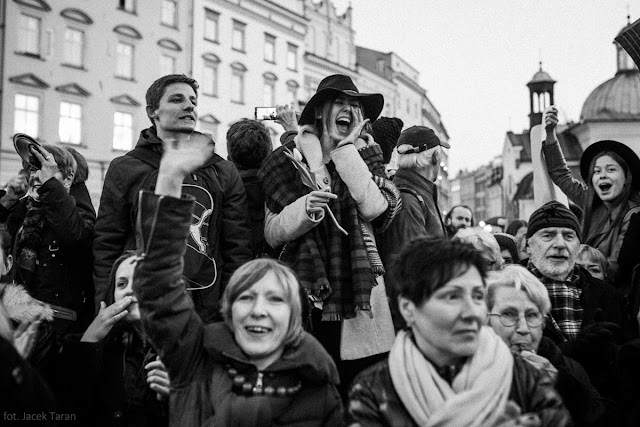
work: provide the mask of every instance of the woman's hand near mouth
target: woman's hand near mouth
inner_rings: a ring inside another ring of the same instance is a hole
[[[361,137],[360,136],[364,127],[369,121],[368,117],[367,119],[363,120],[354,127],[348,136],[341,141],[337,144],[336,148],[339,148],[345,145],[350,144],[355,144],[356,140]]]
[[[30,148],[31,153],[38,159],[41,164],[40,174],[39,179],[41,184],[43,184],[50,179],[54,177],[55,173],[60,170],[52,154],[45,149],[41,147],[39,150],[32,148]]]

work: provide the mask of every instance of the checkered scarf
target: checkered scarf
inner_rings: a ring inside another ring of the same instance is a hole
[[[579,276],[575,270],[571,274],[567,280],[563,281],[558,281],[544,276],[536,267],[529,263],[529,268],[532,273],[541,280],[547,289],[552,307],[549,315],[548,322],[553,329],[561,336],[563,341],[575,339],[580,331],[582,325],[583,315],[583,310],[580,298],[582,290],[578,285]]]
[[[383,274],[384,270],[372,238],[362,226],[356,204],[332,163],[328,163],[327,168],[331,176],[331,192],[339,197],[328,204],[339,224],[350,234],[343,235],[330,220],[326,219],[299,238],[286,244],[280,252],[280,259],[291,265],[313,301],[323,301],[323,320],[337,320],[354,317],[356,309],[370,310],[370,294],[377,275]],[[303,195],[308,194],[311,190],[303,185],[300,175],[291,162],[284,154],[284,147],[279,147],[267,158],[258,173],[265,195],[265,202],[270,211],[277,213]],[[375,144],[358,151],[373,174],[373,178],[389,205],[387,211],[373,222],[379,232],[386,228],[400,207],[400,196],[396,187],[382,176],[384,170],[381,166],[382,154],[379,146]]]

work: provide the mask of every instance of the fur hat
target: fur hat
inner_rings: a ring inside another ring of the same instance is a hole
[[[403,125],[403,121],[398,118],[380,117],[372,123],[372,132],[374,139],[381,147],[383,154],[383,163],[388,164],[390,160],[397,141],[401,133]]]
[[[403,154],[418,153],[435,147],[439,145],[449,149],[450,146],[447,142],[441,141],[432,129],[424,126],[412,126],[402,132],[397,142],[397,149],[399,154]]]
[[[556,227],[568,228],[575,231],[579,239],[581,239],[581,234],[580,225],[578,220],[574,213],[569,210],[565,205],[556,201],[551,201],[534,211],[530,218],[526,237],[528,239],[538,231],[545,228]]]
[[[342,74],[336,74],[324,78],[319,84],[316,92],[308,102],[303,110],[299,120],[299,125],[313,124],[315,121],[315,111],[316,107],[321,105],[328,99],[342,94],[356,98],[362,106],[364,119],[369,118],[371,122],[375,121],[384,107],[384,98],[382,94],[376,93],[360,93],[350,77]]]
[[[10,319],[18,323],[31,322],[39,319],[49,321],[53,321],[53,310],[46,304],[32,297],[23,286],[17,284],[7,283],[2,283],[0,286],[0,299],[6,310]]]

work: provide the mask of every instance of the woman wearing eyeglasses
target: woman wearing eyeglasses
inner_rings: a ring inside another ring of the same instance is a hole
[[[502,340],[509,346],[513,354],[518,355],[535,367],[557,379],[556,387],[577,426],[599,425],[603,420],[605,413],[604,401],[593,386],[581,365],[572,359],[563,356],[561,350],[549,339],[542,334],[545,319],[550,310],[551,305],[546,287],[524,267],[517,265],[507,265],[503,270],[489,273],[487,279],[488,287],[487,291],[488,323]]]

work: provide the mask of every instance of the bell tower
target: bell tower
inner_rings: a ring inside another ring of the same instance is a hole
[[[535,73],[530,82],[527,83],[530,93],[530,112],[529,116],[530,120],[530,129],[542,122],[542,115],[545,108],[554,104],[554,85],[556,81],[552,79],[550,75],[542,69],[542,61],[539,64],[539,71]]]

